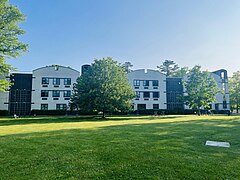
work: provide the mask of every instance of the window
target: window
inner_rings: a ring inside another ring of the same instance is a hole
[[[225,99],[223,102],[223,108],[226,109],[227,107],[227,103]]]
[[[48,97],[48,90],[41,90],[41,97]]]
[[[150,98],[150,92],[143,92],[143,97],[146,98]]]
[[[140,98],[140,92],[138,91],[136,91],[136,98]]]
[[[64,92],[64,97],[70,97],[71,95],[71,91],[69,90],[65,91]]]
[[[53,90],[52,93],[52,97],[60,97],[60,91],[58,90]]]
[[[153,104],[153,109],[159,109],[159,104]]]
[[[53,78],[53,85],[60,85],[60,78]]]
[[[140,110],[145,110],[146,108],[146,104],[137,104],[137,109]]]
[[[48,110],[48,104],[41,104],[41,110]]]
[[[159,92],[153,92],[153,98],[159,98]]]
[[[159,84],[158,85],[158,80],[153,80],[152,83],[153,86],[158,86]]]
[[[143,82],[143,86],[149,86],[149,80],[144,80]]]
[[[67,109],[67,105],[65,104],[56,104],[56,110],[66,110]]]
[[[140,86],[140,80],[134,80],[133,83],[134,86]]]
[[[64,85],[71,85],[71,78],[64,78]]]
[[[49,84],[49,78],[43,77],[42,80],[42,84]]]

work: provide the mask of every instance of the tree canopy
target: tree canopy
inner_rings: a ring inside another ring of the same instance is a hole
[[[240,91],[240,71],[238,71],[233,73],[232,77],[229,78],[229,88],[230,98],[231,110],[233,111],[235,108],[238,114],[239,109],[239,105]]]
[[[121,66],[124,70],[127,74],[128,73],[132,71],[131,68],[132,67],[134,66],[130,63],[132,62],[126,62],[121,65]]]
[[[77,106],[81,110],[85,112],[91,112],[95,111],[103,113],[103,119],[106,112],[113,112],[120,111],[122,112],[127,111],[131,108],[132,104],[132,100],[135,96],[134,92],[128,81],[127,76],[122,67],[115,61],[111,58],[102,58],[104,59],[95,60],[87,71],[78,78],[73,95],[70,101]]]
[[[160,72],[164,73],[167,77],[171,76],[175,71],[179,69],[178,65],[173,61],[171,60],[165,60],[162,65],[156,67],[159,68]]]
[[[190,71],[187,77],[186,84],[185,82],[186,93],[185,100],[189,107],[198,110],[198,115],[200,115],[200,109],[201,107],[206,108],[208,108],[210,103],[211,104],[215,101],[215,97],[219,90],[215,80],[211,76],[209,72],[205,71],[201,71],[201,66],[194,66]]]
[[[8,0],[0,0],[0,74],[3,78],[6,74],[10,73],[8,72],[14,68],[10,65],[6,63],[6,59],[9,58],[15,58],[17,57],[27,50],[27,45],[19,41],[18,36],[24,34],[25,32],[17,24],[25,20],[25,16],[22,14],[18,8],[8,3]],[[0,91],[4,91],[8,87],[10,83],[6,80],[1,78],[0,81]]]

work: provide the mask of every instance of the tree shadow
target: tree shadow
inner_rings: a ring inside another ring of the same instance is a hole
[[[77,122],[95,122],[114,121],[135,120],[155,120],[160,118],[161,119],[171,119],[180,117],[178,116],[165,116],[159,117],[161,116],[156,117],[152,116],[119,116],[109,116],[104,119],[101,118],[101,116],[95,116],[97,115],[93,116],[46,116],[36,117],[16,118],[17,119],[12,118],[8,118],[0,119],[0,126],[22,125],[33,124],[39,124],[58,123],[63,123],[72,122],[70,123]]]
[[[208,179],[225,178],[236,179],[240,176],[239,155],[240,144],[238,138],[240,131],[240,121],[236,119],[231,120],[203,120],[168,122],[163,122],[147,124],[142,124],[138,123],[125,125],[116,125],[97,128],[93,130],[79,129],[74,129],[11,135],[1,137],[2,141],[0,155],[4,154],[2,162],[10,165],[4,167],[5,171],[8,166],[14,176],[21,172],[30,178],[46,177],[46,179],[55,179],[62,171],[62,179],[72,178],[83,179],[100,178],[104,179],[111,178],[156,178],[162,177],[172,179],[194,179],[203,178]],[[223,148],[209,147],[204,145],[206,140],[227,141],[231,144],[231,148]],[[24,172],[27,168],[31,169],[35,172],[28,173]],[[21,161],[20,165],[16,159]]]

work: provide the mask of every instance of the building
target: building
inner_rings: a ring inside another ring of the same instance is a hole
[[[128,78],[129,82],[136,93],[136,97],[133,101],[134,107],[135,110],[154,109],[166,109],[166,76],[158,71],[154,70],[144,69],[139,69],[141,70],[136,70],[129,73],[128,74]]]
[[[18,115],[30,115],[34,111],[40,111],[69,110],[69,102],[71,94],[72,94],[73,86],[80,74],[77,70],[67,67],[56,65],[42,67],[34,70],[30,73],[12,73],[7,78],[14,83],[8,92],[0,93],[0,111],[6,111],[11,115],[15,114]],[[182,78],[172,78],[166,77],[166,75],[155,70],[146,69],[140,69],[129,72],[127,75],[129,82],[136,93],[136,98],[133,100],[134,110],[138,111],[145,110],[163,110],[169,113],[182,113],[187,110],[191,110],[188,106],[184,105],[183,99],[184,91],[184,86],[182,82]],[[216,81],[220,90],[216,97],[216,101],[210,105],[212,111],[217,112],[225,112],[230,110],[227,71],[223,69],[212,72],[211,75]],[[82,72],[83,74],[89,69],[90,65],[82,65]]]
[[[79,71],[73,69],[69,67],[66,67],[57,65],[49,66],[43,67],[33,70],[33,74],[32,87],[33,90],[32,95],[32,110],[66,110],[68,107],[68,105],[73,88],[73,84],[77,81],[76,80],[79,76]]]
[[[0,110],[8,111],[8,114],[13,115],[13,114],[20,115],[30,115],[33,110],[67,110],[71,94],[72,94],[73,86],[79,76],[79,71],[71,68],[57,65],[53,65],[36,69],[31,73],[11,73],[10,79],[13,83],[9,91],[0,94],[0,100],[1,98],[0,106]]]
[[[133,89],[136,93],[136,97],[133,101],[134,106],[134,110],[157,109],[166,110],[171,113],[182,113],[186,110],[189,110],[190,108],[184,104],[183,98],[184,94],[184,86],[182,82],[182,78],[175,77],[171,78],[167,77],[163,74],[158,71],[152,70],[147,70],[142,69],[136,70],[128,73],[128,78],[131,85]],[[220,91],[216,96],[216,102],[210,104],[210,109],[216,112],[221,112],[229,111],[230,108],[227,71],[222,69],[217,71],[212,72],[211,75],[216,81]]]

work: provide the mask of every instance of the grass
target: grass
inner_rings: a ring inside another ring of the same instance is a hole
[[[113,117],[103,120],[93,117],[87,116],[85,117],[45,117],[23,118],[14,119],[10,118],[0,118],[0,179],[102,179],[240,179],[240,121],[239,117],[217,116],[173,116],[153,117],[149,116],[131,117]],[[231,143],[231,148],[220,148],[208,147],[204,145],[206,140],[227,141]]]

